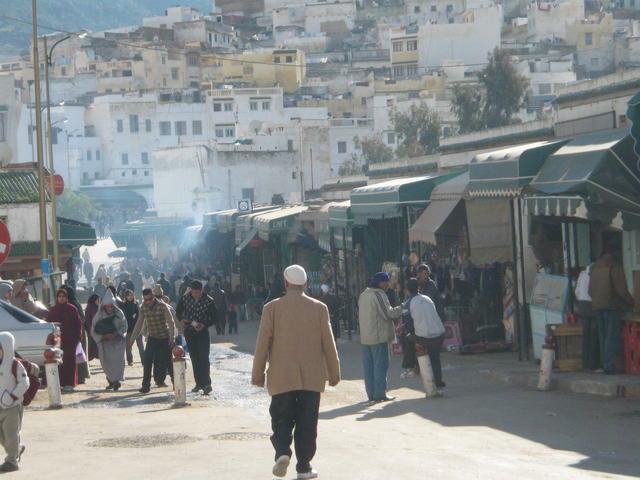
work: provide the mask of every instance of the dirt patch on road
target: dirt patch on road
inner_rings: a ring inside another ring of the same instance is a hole
[[[201,438],[178,434],[162,434],[158,435],[137,436],[100,439],[87,444],[92,447],[107,448],[151,448],[155,447],[188,443],[200,441]]]
[[[210,434],[209,439],[216,440],[227,440],[242,441],[259,440],[271,437],[268,433],[254,432],[228,432],[224,433],[211,435]]]

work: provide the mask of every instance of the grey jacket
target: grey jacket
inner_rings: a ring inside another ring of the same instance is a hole
[[[368,287],[360,296],[358,301],[359,313],[360,339],[361,344],[366,345],[374,345],[382,343],[388,343],[394,339],[394,325],[393,320],[398,319],[402,316],[402,306],[395,307],[391,307],[387,295],[383,290],[378,288]]]

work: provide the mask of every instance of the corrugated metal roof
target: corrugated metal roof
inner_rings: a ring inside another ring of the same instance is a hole
[[[32,170],[24,171],[0,171],[0,204],[35,203],[39,201],[38,186],[38,177],[36,172]]]

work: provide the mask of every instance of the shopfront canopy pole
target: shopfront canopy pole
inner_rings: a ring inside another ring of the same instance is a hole
[[[348,339],[352,341],[353,314],[352,299],[350,286],[349,279],[349,271],[347,253],[346,231],[346,227],[342,227],[343,247],[344,262],[345,276],[345,287],[347,304],[348,332]]]
[[[528,330],[526,323],[528,317],[526,311],[527,300],[526,281],[525,268],[524,251],[525,253],[524,244],[523,211],[524,205],[522,196],[517,196],[518,220],[519,241],[520,253],[519,257],[520,275],[518,279],[522,301],[522,309],[520,312],[520,326],[521,332],[519,337],[525,352],[525,360],[530,360],[529,349],[529,341]]]
[[[510,207],[510,214],[512,237],[513,272],[513,283],[515,296],[514,315],[515,319],[514,326],[514,333],[513,337],[517,339],[518,353],[518,357],[519,361],[523,361],[523,351],[522,337],[521,333],[522,329],[520,309],[519,289],[518,276],[518,249],[517,236],[518,230],[516,227],[516,209],[515,207],[516,199],[512,199],[509,203]]]

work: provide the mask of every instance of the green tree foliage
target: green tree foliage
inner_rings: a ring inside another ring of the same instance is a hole
[[[394,157],[394,153],[392,149],[386,145],[380,136],[373,136],[364,138],[354,137],[354,144],[359,153],[354,153],[350,160],[345,161],[338,171],[341,176],[354,175],[360,174],[367,171],[369,165],[388,162],[392,161]]]
[[[397,150],[398,156],[403,157],[407,156],[411,157],[429,154],[435,152],[439,145],[440,133],[440,121],[437,113],[431,110],[425,103],[421,102],[419,105],[413,104],[407,112],[401,112],[396,109],[391,112],[390,117],[395,130],[401,139],[401,144]]]
[[[508,125],[514,123],[514,115],[524,106],[528,88],[528,80],[516,71],[506,51],[496,48],[493,53],[489,55],[489,61],[486,66],[478,75],[481,85],[479,89],[474,86],[454,86],[454,96],[451,109],[458,119],[461,134],[488,128],[493,128]]]
[[[484,123],[482,114],[484,102],[484,96],[478,88],[467,85],[455,85],[453,91],[454,96],[452,103],[451,111],[455,114],[458,120],[460,134],[467,133],[479,130],[483,128]]]
[[[62,195],[57,197],[57,213],[59,216],[82,222],[88,222],[90,216],[94,210],[91,200],[87,195],[69,190],[65,190]]]

